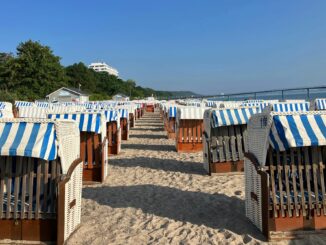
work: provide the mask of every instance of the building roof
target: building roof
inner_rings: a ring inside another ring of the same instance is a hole
[[[130,97],[124,94],[119,93],[114,95],[112,96],[114,97],[116,96],[123,97],[127,98]]]
[[[78,89],[79,88],[74,88],[60,87],[62,88],[58,89],[51,93],[46,96],[47,97],[48,97],[54,93],[61,90],[66,90],[75,94],[82,96],[89,96],[89,94],[87,94],[87,93],[83,91]]]

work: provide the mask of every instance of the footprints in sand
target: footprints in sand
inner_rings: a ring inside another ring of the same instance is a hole
[[[90,186],[83,188],[82,219],[82,225],[72,236],[67,244],[105,244],[134,244],[138,245],[147,244],[249,244],[260,243],[263,238],[261,234],[244,216],[244,176],[206,176],[202,166],[202,153],[184,154],[175,153],[174,146],[175,142],[166,138],[166,134],[163,130],[163,125],[158,113],[146,114],[143,118],[136,122],[136,127],[131,130],[131,139],[122,143],[122,151],[120,155],[109,157],[109,177],[103,185]]]

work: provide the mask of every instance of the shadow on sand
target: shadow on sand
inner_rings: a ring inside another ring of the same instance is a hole
[[[149,128],[138,128],[140,127],[135,128],[131,128],[132,131],[158,131],[156,132],[162,131],[164,130],[162,126],[161,127]],[[140,125],[135,125],[138,126]]]
[[[119,159],[110,159],[109,164],[110,165],[122,167],[138,167],[147,168],[166,171],[177,172],[189,174],[206,175],[206,173],[203,167],[203,164],[194,162],[170,159],[164,159],[144,157],[137,157],[130,159],[131,158]]]
[[[167,136],[166,135],[150,134],[135,134],[128,136],[131,138],[148,139],[167,139]]]
[[[122,144],[122,149],[126,149],[143,150],[160,151],[176,151],[176,149],[174,145],[156,145],[138,144]]]
[[[115,186],[113,187],[107,186],[92,188],[88,187],[83,189],[83,197],[87,199],[91,199],[102,205],[107,205],[113,208],[124,208],[131,207],[139,209],[146,213],[168,218],[179,221],[199,225],[204,225],[216,229],[226,229],[231,231],[240,235],[248,234],[253,237],[260,240],[264,240],[263,236],[260,232],[245,216],[245,206],[244,201],[236,197],[230,197],[223,194],[210,194],[199,192],[185,191],[174,188],[154,185],[139,185],[135,186]]]

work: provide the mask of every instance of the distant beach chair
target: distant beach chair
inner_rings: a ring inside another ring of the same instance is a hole
[[[104,182],[104,181],[108,174],[108,145],[106,125],[106,118],[103,112],[78,112],[74,113],[48,114],[48,119],[68,119],[76,121],[79,126],[80,134],[80,155],[83,162],[83,181]]]
[[[317,100],[316,98],[312,104],[311,102],[311,108],[309,109],[314,110],[318,110],[318,111],[322,110],[326,110],[326,98],[317,98]]]
[[[239,172],[244,171],[244,154],[247,150],[247,124],[251,116],[260,112],[260,107],[240,107],[233,109],[210,109],[205,111],[204,118],[204,134],[203,145],[204,167],[208,174],[216,173]]]
[[[202,147],[203,121],[204,113],[206,108],[202,107],[191,107],[178,107],[177,111],[176,124],[176,148],[177,152],[197,152],[202,151]]]
[[[13,109],[12,104],[8,102],[0,102],[0,119],[7,118],[14,118]]]
[[[79,225],[81,220],[82,161],[79,156],[79,129],[74,121],[58,121],[42,119],[0,119],[0,219],[0,239],[52,242],[63,244]]]
[[[121,135],[121,139],[124,140],[128,140],[129,138],[129,114],[128,109],[121,109],[120,107],[119,111],[120,119]]]
[[[121,149],[121,134],[120,119],[120,115],[118,110],[112,109],[110,110],[104,110],[105,118],[106,116],[107,128],[107,132],[106,136],[108,141],[108,154],[111,155],[116,155],[120,153]]]
[[[150,113],[154,112],[155,106],[154,105],[156,104],[152,103],[148,103],[148,101],[145,106],[146,113],[147,112],[152,112]]]
[[[270,240],[277,240],[287,238],[293,238],[305,234],[309,230],[318,231],[326,228],[326,205],[325,182],[326,136],[326,113],[313,111],[307,112],[275,112],[265,111],[262,113],[252,116],[248,124],[248,152],[245,156],[245,193],[246,215],[263,233]]]

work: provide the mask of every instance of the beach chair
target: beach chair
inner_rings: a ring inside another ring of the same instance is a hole
[[[204,134],[203,147],[204,167],[208,174],[216,173],[239,172],[244,171],[244,154],[247,150],[247,124],[250,117],[260,111],[259,107],[242,107],[234,109],[214,109],[206,110],[204,116]]]
[[[111,155],[116,155],[120,153],[121,149],[121,136],[120,119],[120,115],[118,110],[111,109],[113,110],[104,110],[104,113],[106,118],[107,132],[106,136],[108,141],[108,154]]]
[[[154,112],[155,109],[154,104],[155,103],[149,103],[147,102],[145,107],[147,108],[145,108],[146,112],[150,112],[150,113]]]
[[[62,245],[76,229],[80,223],[81,219],[82,162],[79,156],[79,129],[74,121],[58,121],[43,119],[15,119],[0,119],[0,239],[20,240],[38,242],[55,242]]]
[[[311,106],[310,109],[313,110],[318,110],[318,111],[322,110],[326,110],[326,98],[317,98],[317,100],[316,98],[312,104],[311,102]]]
[[[248,124],[248,152],[245,156],[245,195],[246,215],[262,232],[270,240],[275,240],[299,237],[306,234],[317,232],[326,228],[325,164],[326,154],[326,130],[325,126],[326,112],[322,111],[298,112],[265,112],[252,116]]]
[[[119,111],[120,119],[121,137],[122,140],[128,140],[129,138],[129,114],[128,109],[121,109],[120,107]]]
[[[106,135],[107,134],[106,127],[106,118],[103,112],[75,112],[77,113],[48,114],[48,119],[67,119],[76,121],[79,127],[80,133],[80,155],[83,162],[83,181],[90,182],[104,182],[108,174],[108,143]]]
[[[168,112],[166,117],[165,128],[166,126],[167,135],[168,139],[175,139],[176,135],[176,121],[177,107],[175,106],[169,106],[168,108]]]
[[[197,107],[178,107],[177,111],[176,124],[176,148],[177,152],[197,152],[202,151],[202,142],[203,124],[203,120],[205,108]]]
[[[11,103],[7,102],[0,102],[0,119],[3,118],[14,118],[13,110],[12,105]]]

